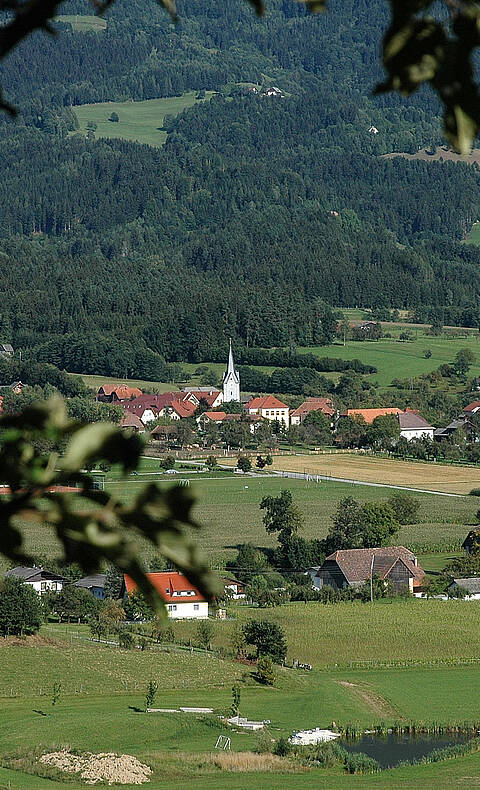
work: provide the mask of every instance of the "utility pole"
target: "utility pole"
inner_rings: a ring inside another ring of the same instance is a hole
[[[375,556],[376,555],[372,554],[370,569],[370,599],[372,604],[374,600],[373,595],[373,571]]]

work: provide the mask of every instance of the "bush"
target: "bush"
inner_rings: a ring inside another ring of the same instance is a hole
[[[273,668],[273,664],[272,659],[268,656],[264,656],[258,659],[256,677],[259,682],[265,685],[274,685],[276,680],[276,676]]]
[[[381,768],[380,764],[374,758],[362,753],[351,753],[345,761],[345,767],[348,773],[353,774],[362,774],[379,772]]]
[[[480,488],[473,488],[469,493],[470,496],[475,496],[480,497]]]
[[[273,747],[273,752],[276,756],[285,757],[291,754],[293,750],[293,746],[286,737],[281,737],[277,739]]]

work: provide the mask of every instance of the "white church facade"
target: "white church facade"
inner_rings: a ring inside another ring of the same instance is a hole
[[[234,401],[240,402],[240,377],[238,371],[235,369],[234,364],[231,340],[230,343],[229,354],[227,368],[223,376],[223,403]]]

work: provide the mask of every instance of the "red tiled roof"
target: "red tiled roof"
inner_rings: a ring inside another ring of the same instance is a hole
[[[223,411],[216,412],[214,411],[206,411],[203,415],[212,421],[216,422],[220,422],[224,421],[227,417],[227,414]]]
[[[288,409],[288,406],[272,395],[268,395],[264,397],[259,397],[253,398],[245,404],[245,410],[262,409]]]
[[[195,392],[188,392],[187,394],[196,398],[198,402],[202,401],[206,402],[209,406],[213,406],[216,401],[217,401],[219,393],[217,392],[212,393],[204,392],[199,392],[193,391]]]
[[[464,406],[463,412],[473,412],[478,409],[480,409],[480,401],[474,401],[466,406],[465,408]]]
[[[147,409],[151,409],[156,413],[162,410],[165,406],[169,406],[178,402],[186,402],[190,403],[190,394],[178,391],[173,391],[160,394],[144,394],[130,401],[122,403],[123,408],[133,413],[142,414]]]
[[[173,401],[165,407],[170,408],[176,412],[180,418],[187,418],[193,416],[197,408],[197,406],[189,401]]]
[[[378,416],[396,415],[402,412],[401,409],[394,407],[388,407],[384,408],[353,409],[348,409],[342,413],[341,417],[347,416],[353,419],[361,417],[364,419],[367,424],[371,424]]]
[[[320,411],[328,416],[333,416],[335,413],[332,400],[328,398],[309,398],[302,403],[299,407],[291,412],[291,416],[298,416],[302,417],[307,415],[313,411]]]
[[[166,571],[164,572],[147,573],[146,576],[157,591],[165,603],[205,602],[206,600],[195,586],[189,581],[185,575],[179,572]],[[123,575],[127,594],[137,591],[137,586],[134,580],[127,575]],[[188,590],[193,594],[189,595],[185,594]]]
[[[103,385],[98,389],[98,394],[101,394],[103,392],[104,395],[109,396],[115,393],[119,400],[125,400],[129,399],[133,397],[138,397],[142,395],[142,390],[138,388],[134,387],[129,387],[125,385]]]

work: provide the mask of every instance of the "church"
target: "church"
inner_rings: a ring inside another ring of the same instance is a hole
[[[223,376],[223,403],[234,401],[240,402],[240,377],[238,372],[234,366],[232,347],[231,340],[230,342],[229,354],[227,368]]]

